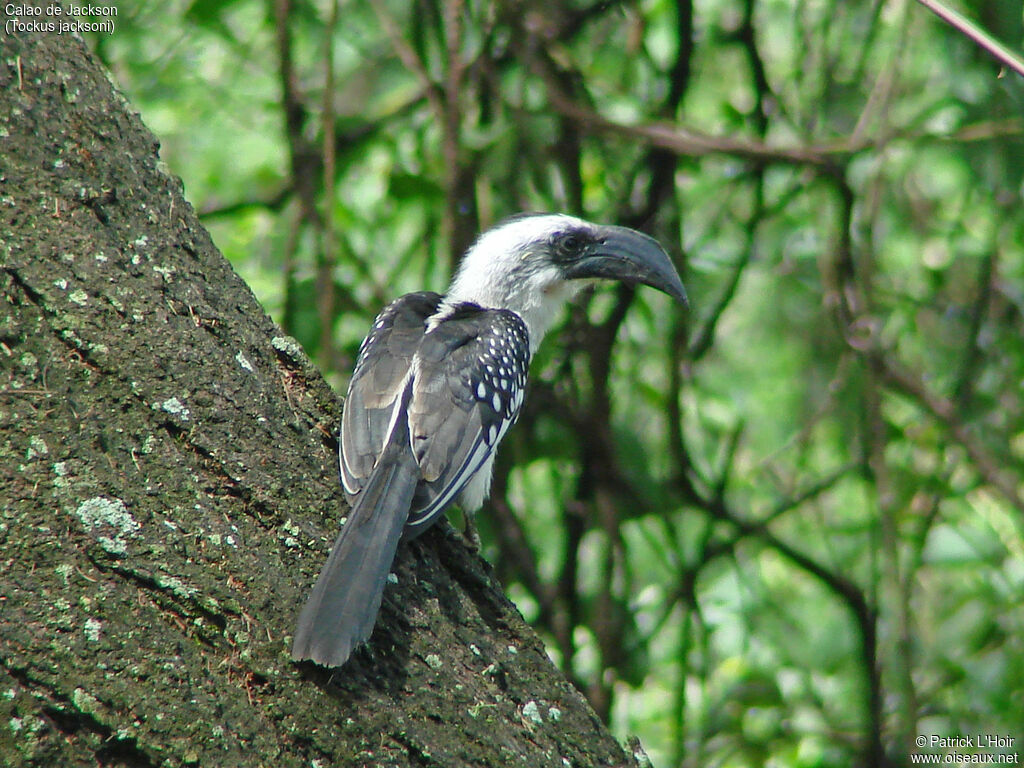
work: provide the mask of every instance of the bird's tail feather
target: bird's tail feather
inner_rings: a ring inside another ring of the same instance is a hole
[[[310,659],[326,667],[340,666],[348,659],[354,647],[369,637],[373,629],[387,579],[419,478],[419,468],[409,446],[408,427],[405,419],[400,416],[367,484],[362,491],[333,547],[298,621],[292,648],[292,658],[296,660]]]

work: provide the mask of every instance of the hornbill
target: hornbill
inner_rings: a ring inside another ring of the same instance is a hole
[[[360,348],[344,406],[340,439],[340,475],[351,509],[298,621],[292,649],[293,660],[309,659],[328,668],[343,665],[356,645],[370,637],[398,544],[422,534],[455,499],[467,515],[480,507],[489,492],[496,446],[521,413],[530,359],[564,303],[589,279],[604,278],[654,287],[685,304],[685,290],[667,254],[653,238],[626,227],[596,225],[568,215],[527,214],[510,218],[480,236],[466,254],[446,295],[418,291],[395,300],[380,313]]]

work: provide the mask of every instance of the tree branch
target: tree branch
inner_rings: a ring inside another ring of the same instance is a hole
[[[919,0],[917,1],[962,34],[974,42],[1002,65],[1011,69],[1019,75],[1024,76],[1024,59],[990,35],[978,25],[961,14],[938,0]]]

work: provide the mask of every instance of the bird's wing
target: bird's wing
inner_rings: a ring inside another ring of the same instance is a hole
[[[432,292],[418,292],[405,295],[384,308],[361,345],[343,410],[340,446],[340,467],[342,483],[350,503],[363,490],[382,451],[396,404],[399,400],[411,366],[413,357],[424,336],[427,319],[437,311],[442,296]]]
[[[421,480],[406,527],[405,537],[417,536],[451,502],[491,455],[509,427],[517,419],[523,400],[530,355],[528,332],[525,324],[519,316],[509,311],[483,309],[475,305],[463,304],[458,306],[425,335],[416,354],[413,366],[412,396],[408,407],[409,431],[413,451],[420,468]]]
[[[437,294],[405,296],[382,313],[362,348],[346,404],[342,435],[342,473],[357,497],[297,623],[292,650],[294,660],[311,659],[327,667],[343,665],[354,647],[370,636],[399,539],[424,531],[488,459],[521,408],[530,354],[527,327],[515,313],[462,304],[424,334],[424,321]],[[364,477],[360,461],[372,454],[372,462]]]

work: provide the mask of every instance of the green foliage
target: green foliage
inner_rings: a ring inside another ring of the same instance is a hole
[[[358,343],[381,304],[410,289],[443,289],[460,249],[479,228],[522,208],[563,210],[648,228],[677,256],[694,305],[685,315],[661,296],[602,288],[585,298],[535,360],[528,409],[503,449],[492,510],[482,515],[487,553],[565,670],[621,735],[638,733],[658,765],[880,765],[880,749],[903,761],[919,734],[1024,733],[1024,417],[1022,325],[1024,262],[1022,81],[917,5],[797,0],[704,0],[690,13],[687,3],[345,3],[333,30],[328,3],[296,0],[285,18],[250,0],[196,0],[190,3],[142,3],[98,49],[164,146],[164,155],[225,252],[275,316],[344,384]],[[1022,43],[1019,4],[983,2],[977,19],[1012,45]],[[290,37],[298,122],[289,125],[283,108],[281,31]],[[333,199],[324,196],[324,135],[332,130],[336,152]],[[333,129],[325,119],[326,42],[333,40]],[[496,534],[520,532],[526,553]],[[325,334],[322,307],[334,308]]]

